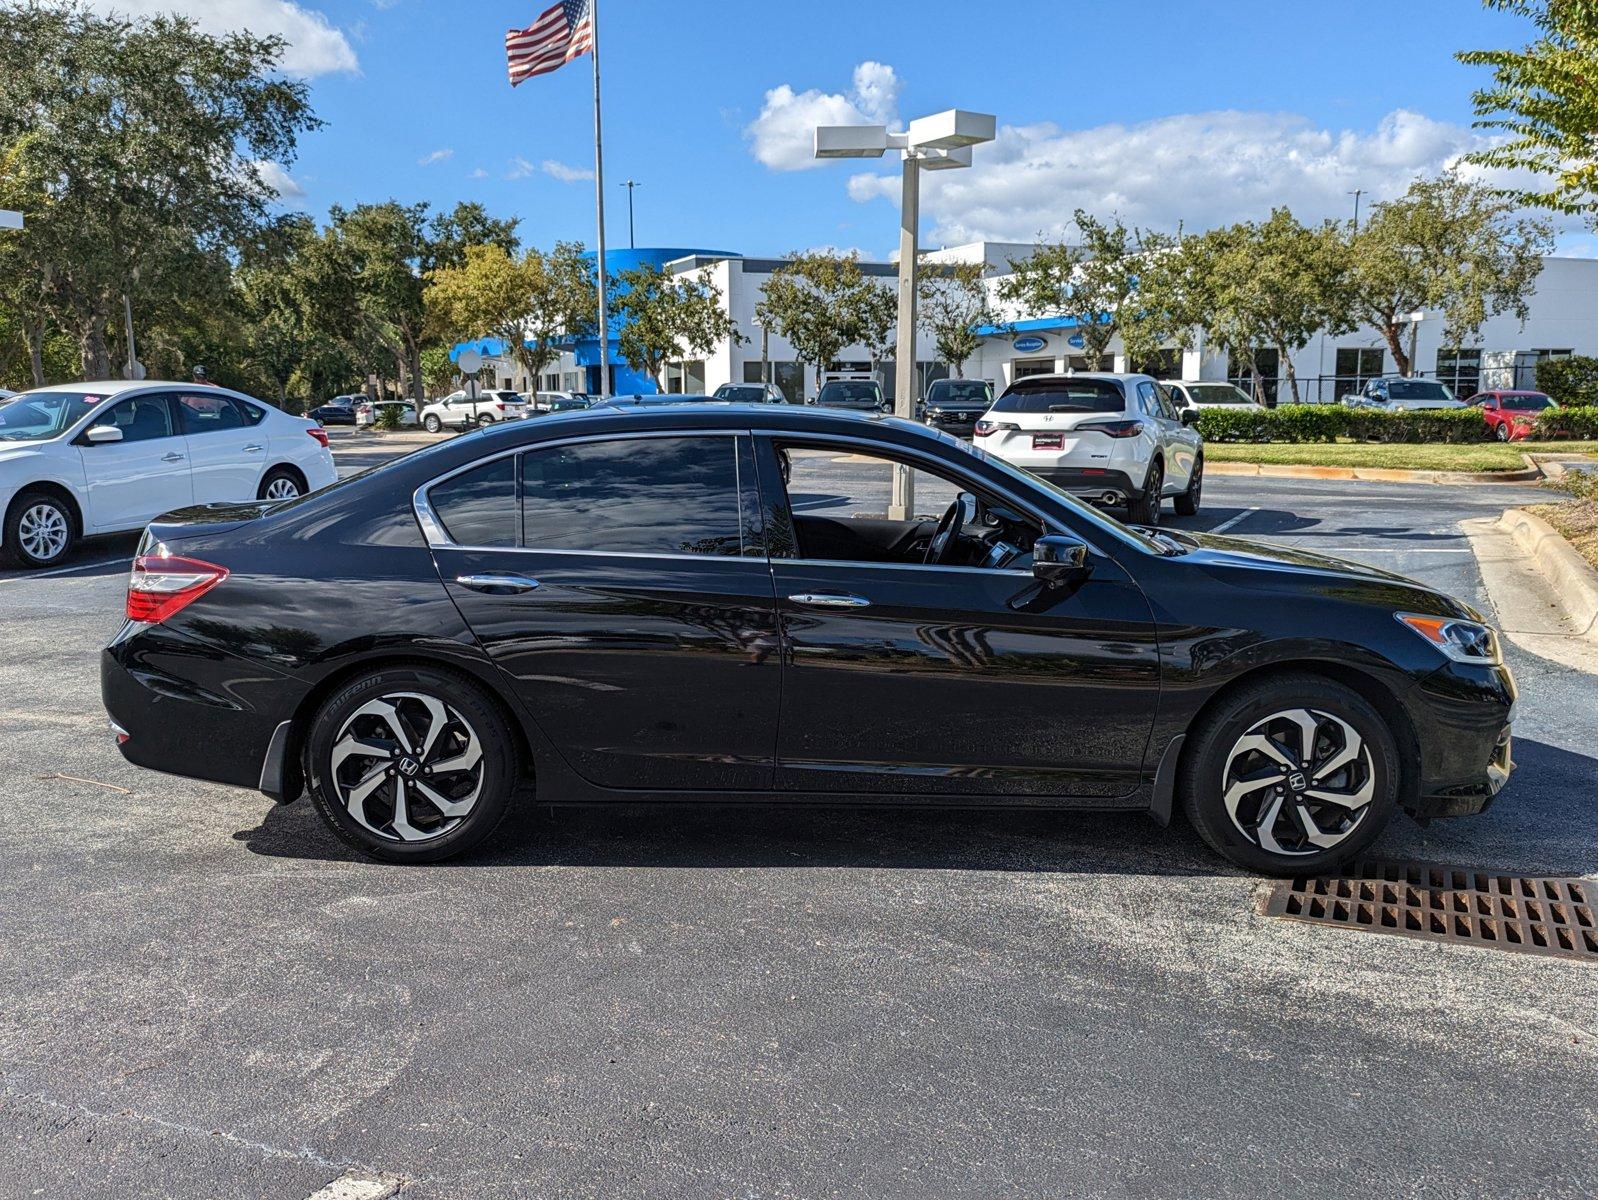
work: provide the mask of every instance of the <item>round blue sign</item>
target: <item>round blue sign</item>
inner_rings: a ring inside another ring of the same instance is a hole
[[[1047,340],[1041,336],[1031,335],[1015,338],[1013,346],[1016,351],[1022,353],[1031,353],[1044,349]]]
[[[1085,340],[1082,334],[1073,334],[1067,339],[1070,346],[1077,349],[1085,348]]]

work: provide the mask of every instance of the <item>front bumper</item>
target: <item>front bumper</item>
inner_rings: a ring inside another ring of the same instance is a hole
[[[1504,666],[1488,667],[1449,663],[1421,681],[1411,693],[1408,706],[1421,751],[1417,787],[1404,807],[1418,820],[1484,813],[1506,785],[1513,771],[1512,728],[1517,692],[1511,672]]]

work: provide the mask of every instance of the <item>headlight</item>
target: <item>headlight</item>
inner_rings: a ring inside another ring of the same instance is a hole
[[[1427,641],[1447,657],[1458,662],[1479,665],[1498,665],[1502,663],[1502,652],[1496,632],[1485,624],[1458,618],[1450,618],[1408,613],[1397,613],[1395,618]]]

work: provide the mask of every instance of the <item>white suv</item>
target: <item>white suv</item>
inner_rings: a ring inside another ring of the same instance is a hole
[[[1124,504],[1132,524],[1157,525],[1163,497],[1174,497],[1177,513],[1190,516],[1198,511],[1202,491],[1203,441],[1161,386],[1149,376],[1129,374],[1032,375],[1013,382],[974,426],[974,444],[1076,496],[1108,505]]]
[[[465,429],[474,426],[486,426],[498,421],[521,419],[527,409],[527,404],[521,395],[511,390],[483,389],[475,399],[470,398],[463,389],[424,406],[420,413],[421,422],[428,432],[436,433],[446,425]]]

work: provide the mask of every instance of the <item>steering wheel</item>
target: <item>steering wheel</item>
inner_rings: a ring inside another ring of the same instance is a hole
[[[923,565],[940,565],[952,558],[964,525],[974,522],[978,514],[977,500],[971,493],[961,492],[940,519],[933,537],[929,543],[923,559]]]

